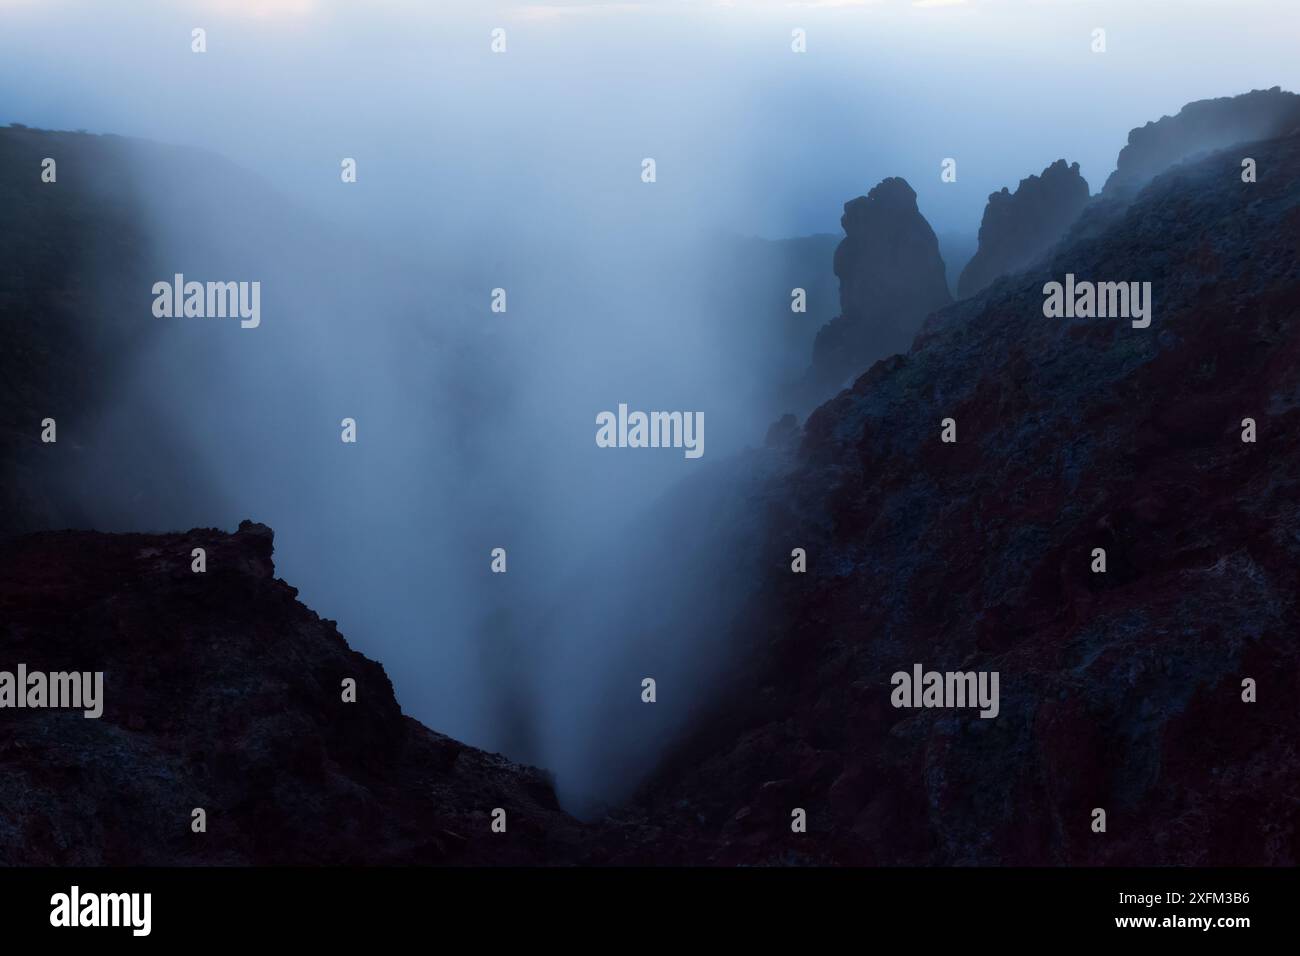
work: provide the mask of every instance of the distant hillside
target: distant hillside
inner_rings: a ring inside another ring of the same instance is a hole
[[[1202,100],[1186,104],[1175,116],[1166,116],[1131,131],[1126,145],[1120,152],[1116,168],[1104,185],[1102,195],[1108,199],[1129,197],[1162,171],[1189,158],[1235,144],[1272,138],[1300,129],[1300,95],[1274,87],[1268,90],[1256,90],[1236,96]]]
[[[92,412],[95,401],[144,332],[140,325],[126,320],[120,303],[129,300],[131,290],[152,281],[149,238],[140,218],[129,169],[136,148],[124,139],[75,133],[52,133],[13,127],[0,128],[0,206],[7,227],[0,231],[0,320],[4,327],[5,347],[0,353],[0,516],[0,535],[9,531],[76,521],[77,517],[53,503],[42,486],[41,420],[54,417],[71,448],[75,446],[76,423]],[[56,184],[41,182],[42,162],[45,157],[57,158]]]
[[[103,437],[118,389],[143,359],[167,349],[175,365],[204,358],[191,380],[197,388],[216,363],[212,346],[186,336],[192,327],[152,317],[152,285],[181,271],[201,279],[257,275],[269,249],[298,248],[318,254],[322,262],[341,261],[340,249],[329,249],[321,230],[254,176],[209,153],[114,136],[45,131],[15,126],[0,129],[0,207],[9,226],[0,237],[0,315],[8,347],[0,353],[0,436],[0,489],[0,535],[39,528],[91,525],[88,503],[106,486],[119,485],[118,498],[148,497],[152,514],[165,517],[174,498],[202,496],[206,475],[194,468],[185,430],[164,424],[168,409],[154,409],[157,418],[115,435],[120,441],[147,434],[149,443],[134,454],[120,453],[114,474],[96,474],[89,448]],[[41,421],[49,417],[57,422],[57,447],[41,444]],[[55,159],[56,181],[42,182],[42,160]],[[242,238],[234,250],[224,239],[232,234]]]

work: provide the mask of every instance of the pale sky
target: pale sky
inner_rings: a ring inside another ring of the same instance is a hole
[[[1196,99],[1267,87],[1300,88],[1300,57],[1293,56],[1300,6],[1290,0],[974,0],[959,3],[903,0],[688,0],[510,3],[493,0],[115,0],[0,0],[0,122],[111,132],[208,147],[257,170],[287,191],[307,194],[332,179],[337,154],[364,157],[373,196],[388,190],[394,217],[430,202],[450,221],[470,222],[528,204],[546,218],[562,215],[575,196],[612,188],[645,156],[654,156],[684,209],[709,214],[737,232],[774,236],[836,231],[842,204],[889,175],[903,175],[917,189],[923,211],[938,230],[976,228],[987,194],[1063,157],[1078,162],[1095,192],[1109,172],[1129,130]],[[939,163],[958,159],[958,184],[940,187]],[[190,29],[208,30],[208,53],[190,53]],[[490,31],[507,30],[507,54],[489,53]],[[791,52],[791,30],[806,30],[807,53]],[[1091,52],[1092,30],[1106,29],[1107,52]]]

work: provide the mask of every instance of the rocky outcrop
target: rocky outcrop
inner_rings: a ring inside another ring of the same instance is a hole
[[[846,235],[835,251],[834,271],[840,283],[840,314],[820,330],[814,343],[811,376],[823,393],[836,389],[880,357],[905,350],[927,314],[951,302],[935,234],[918,209],[915,191],[901,178],[887,178],[866,195],[846,203],[841,223]]]
[[[1238,96],[1201,100],[1187,104],[1174,116],[1165,116],[1130,132],[1127,144],[1120,152],[1116,169],[1106,181],[1101,195],[1108,199],[1128,199],[1154,177],[1175,164],[1197,155],[1242,143],[1277,137],[1300,129],[1300,96],[1276,87],[1267,90],[1256,90]]]
[[[1269,174],[1244,185],[1235,149],[1165,173],[1101,234],[1075,243],[1033,270],[934,315],[910,352],[882,361],[808,419],[796,451],[782,446],[744,464],[748,475],[767,469],[770,489],[750,502],[769,517],[765,594],[735,626],[745,650],[716,706],[643,794],[636,812],[671,836],[655,845],[628,846],[619,859],[684,858],[726,863],[991,864],[1296,864],[1300,859],[1300,760],[1295,749],[1300,573],[1300,135],[1247,147]],[[1067,272],[1094,279],[1152,281],[1155,309],[1150,328],[1136,330],[1126,319],[1046,319],[1042,284]],[[928,669],[999,672],[1000,713],[984,720],[973,710],[894,708],[890,676],[919,664]],[[808,573],[791,573],[787,556],[795,544],[807,550]],[[957,442],[941,443],[941,419],[955,418]],[[790,832],[795,807],[807,811],[807,834]],[[1256,421],[1258,441],[1242,442],[1246,418]],[[1105,833],[1091,829],[1098,807],[1108,813]],[[1257,683],[1258,702],[1243,701],[1247,678]],[[1096,548],[1106,550],[1106,572],[1093,572]]]
[[[234,535],[206,528],[165,535],[46,532],[13,539],[0,550],[0,671],[103,672],[103,714],[95,720],[76,710],[0,708],[0,865],[431,863],[535,864],[573,859],[583,828],[560,810],[546,775],[434,733],[401,713],[383,667],[351,650],[335,627],[297,602],[295,589],[274,576],[271,529],[245,521]],[[491,832],[493,808],[507,811],[507,833]],[[206,549],[206,573],[190,570],[194,548]],[[195,807],[206,812],[206,833],[191,829]],[[343,681],[355,680],[355,702],[344,702]]]
[[[971,296],[999,277],[1020,270],[1045,254],[1065,233],[1089,201],[1089,186],[1080,173],[1078,163],[1068,164],[1062,158],[1044,169],[1041,175],[1033,175],[1021,180],[1014,193],[1005,188],[990,195],[980,225],[978,250],[962,272],[958,285],[958,295],[963,298]]]

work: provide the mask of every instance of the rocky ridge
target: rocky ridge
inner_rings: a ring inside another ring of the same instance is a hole
[[[103,672],[103,714],[95,720],[68,709],[6,709],[0,722],[0,865],[353,864],[408,863],[540,864],[573,860],[583,828],[559,809],[548,775],[437,734],[401,713],[383,667],[350,649],[336,627],[297,602],[295,589],[274,576],[272,531],[245,521],[233,535],[209,528],[165,535],[44,532],[11,539],[0,548],[0,670]],[[499,807],[507,811],[507,835],[491,832],[491,812]],[[193,549],[205,549],[207,571],[192,571]],[[206,833],[192,831],[194,808],[206,812]],[[355,703],[344,702],[343,680],[356,681]]]
[[[1010,274],[1030,264],[1049,250],[1065,233],[1082,211],[1089,199],[1088,185],[1079,172],[1078,163],[1068,164],[1062,158],[1048,167],[1040,174],[1022,179],[1014,193],[1004,187],[1000,192],[990,194],[979,231],[979,246],[974,256],[963,270],[958,283],[958,297],[965,298],[977,293],[999,276]]]

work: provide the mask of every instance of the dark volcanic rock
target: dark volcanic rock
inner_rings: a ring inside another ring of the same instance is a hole
[[[958,295],[964,299],[978,292],[999,276],[1010,274],[1030,264],[1048,252],[1080,214],[1089,199],[1089,186],[1079,172],[1078,163],[1068,164],[1062,158],[1048,167],[1040,174],[1022,178],[1014,194],[1004,187],[1000,192],[990,194],[980,227],[978,250],[962,272],[958,285]]]
[[[1300,135],[1246,146],[1265,172],[1255,184],[1242,183],[1235,148],[1159,176],[1105,231],[1060,250],[1049,263],[934,315],[909,354],[883,360],[806,422],[799,451],[768,450],[768,462],[746,461],[747,472],[769,471],[770,490],[752,502],[770,521],[765,595],[735,627],[745,651],[716,707],[643,793],[636,812],[668,834],[656,846],[626,846],[619,860],[676,856],[730,863],[829,862],[883,864],[1296,864],[1300,859],[1300,759],[1296,747],[1300,669],[1300,140]],[[1134,329],[1126,319],[1045,319],[1041,286],[1069,271],[1090,279],[1150,280],[1156,304],[1150,329]],[[1000,672],[1000,714],[988,721],[971,710],[892,708],[890,675],[918,663],[928,669]],[[808,573],[792,575],[784,557],[795,544],[808,549]],[[940,442],[940,421],[956,418],[958,443]],[[808,833],[790,832],[794,807],[807,809]],[[1107,549],[1108,572],[1091,572],[1092,548]],[[1107,833],[1090,830],[1093,808],[1107,810]],[[1258,681],[1258,703],[1242,702],[1243,679]],[[1258,422],[1258,443],[1240,440],[1246,417]]]
[[[845,235],[835,252],[834,271],[840,282],[841,314],[821,329],[814,344],[811,376],[824,392],[836,389],[882,356],[906,350],[927,314],[951,302],[937,238],[917,207],[915,191],[901,178],[887,178],[866,195],[847,203],[841,221]]]
[[[546,775],[439,735],[401,713],[382,667],[350,649],[333,625],[298,603],[295,589],[273,576],[271,529],[245,521],[234,535],[208,529],[165,535],[56,532],[14,538],[0,550],[0,670],[104,671],[103,716],[93,720],[69,710],[0,709],[0,865],[34,864],[539,863],[571,858],[582,827],[559,810]],[[506,834],[490,832],[490,813],[499,806],[509,814]],[[191,811],[198,806],[207,812],[207,833],[191,832]],[[191,549],[206,548],[207,573],[191,572]],[[341,681],[356,680],[356,703],[342,702]]]
[[[1127,199],[1155,176],[1176,164],[1196,155],[1225,148],[1238,143],[1262,140],[1288,134],[1300,128],[1300,95],[1274,88],[1267,90],[1256,90],[1242,95],[1196,101],[1186,105],[1173,117],[1167,116],[1130,131],[1127,145],[1120,151],[1116,169],[1106,181],[1101,195],[1108,199]]]

